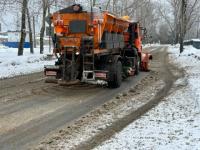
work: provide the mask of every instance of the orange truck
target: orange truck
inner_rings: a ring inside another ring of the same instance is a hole
[[[54,76],[60,84],[71,84],[80,81],[84,82],[98,80],[102,80],[107,81],[108,87],[112,88],[116,88],[120,86],[123,79],[132,76],[139,74],[140,70],[145,71],[149,71],[149,59],[151,59],[151,55],[147,53],[142,53],[142,37],[141,33],[142,29],[138,22],[132,22],[126,18],[120,18],[106,11],[102,11],[94,8],[89,11],[85,10],[80,4],[75,4],[64,9],[55,12],[51,17],[51,21],[54,27],[54,37],[53,35],[54,52],[57,58],[54,66],[45,66],[44,70],[45,76]]]

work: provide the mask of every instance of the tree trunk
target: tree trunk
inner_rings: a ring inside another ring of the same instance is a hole
[[[30,53],[33,54],[34,53],[33,42],[33,37],[31,24],[31,20],[28,6],[27,9],[27,15],[28,23],[29,31],[29,35],[30,49]]]
[[[97,5],[96,4],[96,0],[93,0],[93,6]]]
[[[112,6],[113,4],[112,9],[112,13],[115,13],[115,1],[113,0],[113,2]]]
[[[181,23],[180,28],[181,26],[180,41],[180,53],[182,53],[184,49],[184,42],[183,44],[185,36],[186,32],[186,19],[187,15],[186,17],[186,11],[187,5],[186,0],[182,0],[181,7]]]
[[[175,39],[174,44],[177,44],[179,40],[179,36],[180,30],[178,27],[181,25],[178,24],[177,26],[176,24],[175,31],[176,29],[175,34]]]
[[[174,16],[174,44],[177,44],[179,41],[180,28],[178,27],[180,27],[180,23],[178,22],[180,22],[177,14],[174,14],[175,18]]]
[[[48,8],[47,5],[48,5],[46,0],[43,0],[43,13],[42,22],[42,26],[40,32],[40,54],[43,54],[44,50],[44,39],[45,25],[45,16],[46,18],[47,8]]]
[[[21,26],[21,36],[19,45],[18,50],[18,56],[23,55],[24,44],[26,35],[26,12],[27,4],[27,0],[23,0],[22,7],[22,11]]]
[[[52,30],[51,26],[52,22],[51,24],[50,14],[51,16],[50,11],[50,7],[48,7],[48,16],[50,21],[49,22],[49,54],[51,51],[51,44],[52,34]]]
[[[35,25],[35,17],[33,15],[33,30],[34,42],[34,48],[36,48],[36,38]]]
[[[106,9],[104,10],[108,10],[108,8],[110,4],[110,1],[112,0],[108,0],[107,4],[106,5]]]

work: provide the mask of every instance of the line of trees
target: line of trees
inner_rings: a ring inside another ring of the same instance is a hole
[[[34,54],[35,40],[35,30],[34,26],[36,17],[39,23],[40,21],[40,53],[42,54],[44,50],[44,46],[45,20],[46,17],[50,11],[50,7],[52,11],[54,10],[66,7],[71,4],[81,2],[90,6],[92,5],[97,7],[101,7],[102,10],[108,10],[113,13],[119,16],[128,16],[135,21],[139,21],[143,27],[146,27],[148,31],[148,35],[145,41],[147,43],[157,42],[166,43],[170,43],[177,44],[180,40],[181,31],[183,31],[183,38],[187,38],[198,37],[199,31],[197,24],[199,25],[200,11],[200,0],[185,0],[184,8],[185,8],[184,12],[182,11],[181,2],[184,0],[168,0],[164,1],[146,0],[0,0],[0,13],[4,13],[10,11],[16,14],[16,18],[15,22],[21,29],[21,37],[19,46],[18,55],[23,55],[23,46],[27,30],[29,31],[30,47],[30,52]],[[181,25],[184,21],[184,24],[181,29]],[[181,20],[182,17],[185,20]],[[196,31],[196,34],[193,33]]]
[[[24,48],[24,44],[26,36],[27,31],[29,31],[28,33],[30,44],[30,53],[34,53],[34,48],[36,47],[35,30],[35,18],[41,18],[41,20],[39,21],[41,25],[40,30],[40,53],[43,54],[44,50],[44,45],[45,25],[45,19],[47,14],[47,10],[52,6],[59,2],[60,3],[63,1],[61,0],[13,0],[1,0],[0,5],[0,14],[5,14],[8,12],[12,12],[10,13],[16,14],[16,19],[14,23],[19,27],[20,27],[21,34],[20,39],[18,50],[18,56],[23,55]],[[4,18],[0,18],[3,21]],[[6,24],[6,21],[3,22]],[[69,2],[64,2],[67,3]]]
[[[168,32],[171,38],[169,38],[171,43],[177,44],[178,43],[180,39],[181,30],[181,26],[182,24],[183,32],[183,39],[195,38],[199,36],[194,36],[194,33],[190,31],[196,30],[198,33],[198,30],[200,29],[196,28],[196,23],[198,19],[200,16],[200,1],[198,0],[167,0],[166,2],[169,6],[170,7],[166,7],[161,2],[158,6],[158,12],[161,16],[164,21],[164,23],[163,23],[166,28],[168,28]]]
[[[36,20],[34,18],[34,15],[39,15],[40,11],[39,10],[43,11],[42,12],[41,26],[40,33],[40,54],[43,54],[44,50],[44,43],[45,25],[45,19],[47,14],[47,10],[50,9],[51,5],[55,3],[57,1],[55,0],[42,0],[34,1],[38,3],[33,4],[35,3],[33,1],[27,0],[22,0],[21,11],[21,37],[18,50],[18,55],[23,55],[23,47],[26,35],[26,17],[27,19],[29,31],[30,48],[30,52],[33,53],[34,53],[33,46],[33,40],[32,25],[32,21]],[[36,11],[38,8],[38,12],[34,12],[36,6]],[[32,10],[32,16],[30,14],[30,10]],[[34,22],[33,23],[34,25]],[[35,32],[35,29],[34,30]],[[35,40],[35,37],[34,38]],[[34,42],[35,44],[35,41]]]

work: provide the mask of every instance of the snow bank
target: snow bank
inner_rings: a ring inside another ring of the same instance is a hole
[[[151,47],[155,47],[162,46],[158,43],[149,44],[151,43],[147,44],[143,44],[143,48]]]
[[[200,149],[200,118],[199,113],[196,109],[196,104],[193,98],[194,91],[191,93],[189,88],[186,88],[175,93],[171,95],[167,98],[165,102],[163,102],[157,107],[152,110],[138,120],[133,123],[127,127],[122,131],[114,136],[114,137],[107,141],[101,146],[95,149],[98,150],[121,149],[125,150],[134,149],[158,149],[162,150],[177,149],[193,149],[197,150]]]
[[[39,48],[34,49],[35,53],[34,54],[30,54],[30,49],[24,49],[24,55],[22,56],[17,56],[17,51],[19,51],[15,48],[8,48],[4,46],[0,46],[0,79],[5,78],[12,77],[14,76],[27,74],[42,71],[44,66],[45,65],[49,65],[54,64],[55,60],[48,60],[48,58],[47,54],[49,54],[48,49],[47,47],[44,51],[44,54],[40,54],[39,52]]]
[[[194,56],[199,56],[200,50],[195,49],[191,46],[186,46],[184,51],[179,57],[179,50],[178,45],[174,47],[170,47],[169,51],[171,58],[170,60],[176,63],[186,71],[186,77],[177,81],[175,85],[176,89],[179,87],[183,87],[178,90],[172,89],[171,94],[162,102],[156,107],[143,116],[139,119],[128,126],[119,133],[113,136],[110,140],[106,141],[101,145],[94,150],[124,149],[122,150],[137,149],[160,149],[164,150],[173,149],[189,150],[191,149],[200,150],[200,60]]]
[[[195,42],[200,42],[200,39],[191,39],[189,40],[185,40],[184,42],[194,41]]]
[[[192,61],[196,61],[196,58],[197,60],[199,56],[200,57],[200,50],[195,48],[194,47],[190,45],[191,46],[184,46],[184,51],[180,54],[179,53],[179,46],[177,45],[172,47],[170,47],[169,52],[173,54],[174,56],[174,58],[179,59],[175,62],[179,63],[183,62],[185,60],[189,61],[188,60],[188,59]],[[179,55],[182,57],[178,57]],[[195,59],[192,58],[195,57]],[[187,57],[190,56],[192,57]],[[189,64],[192,65],[194,64]],[[200,60],[200,58],[198,59]],[[187,64],[188,66],[188,63]],[[183,66],[184,68],[184,65]]]

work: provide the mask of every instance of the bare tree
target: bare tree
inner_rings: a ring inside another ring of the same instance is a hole
[[[42,0],[42,12],[43,10],[42,15],[42,24],[40,32],[40,54],[43,54],[44,50],[44,39],[45,25],[45,20],[47,12],[48,6],[48,0]]]
[[[27,4],[27,0],[23,0],[22,7],[22,11],[21,26],[21,36],[19,45],[18,50],[18,56],[23,55],[24,44],[26,35],[26,16]]]
[[[174,43],[177,44],[179,40],[180,28],[180,18],[179,20],[180,16],[179,18],[180,14],[181,2],[180,0],[168,0],[168,1],[171,5],[172,6],[174,19],[173,22],[173,27],[174,31],[173,29],[174,35]]]
[[[180,27],[178,26],[179,27],[176,26],[177,22],[179,22],[179,20],[178,20],[179,18],[176,21],[175,18],[177,17],[173,16],[174,15],[178,16],[176,15],[180,13],[178,12],[174,13],[176,10],[175,5],[172,6],[173,3],[169,3],[168,5],[170,6],[171,4],[171,8],[166,7],[163,3],[161,3],[158,5],[157,6],[158,15],[159,13],[160,15],[161,20],[164,20],[166,26],[167,24],[171,34],[173,35],[172,38],[171,42],[174,43],[176,34],[177,34],[176,32],[178,32],[178,36],[181,33],[177,31],[181,31],[180,30],[176,30],[175,32],[175,26],[178,28]],[[174,0],[170,0],[170,2],[172,1],[176,1]],[[171,12],[173,13],[169,13],[169,11]],[[172,15],[174,18],[173,20]]]
[[[30,53],[34,54],[32,53],[34,53],[33,40],[33,36],[31,22],[31,17],[29,12],[29,8],[27,6],[27,18],[28,22],[29,34],[30,50]]]
[[[57,0],[42,0],[42,23],[40,31],[40,53],[43,54],[44,50],[44,40],[45,26],[45,22],[48,8],[51,7],[52,4],[57,3]]]
[[[33,34],[34,44],[34,48],[36,48],[36,44],[37,46],[36,41],[36,30],[35,21],[35,17],[34,15],[32,20],[33,24]]]

